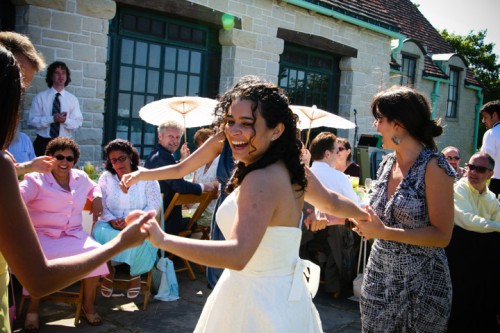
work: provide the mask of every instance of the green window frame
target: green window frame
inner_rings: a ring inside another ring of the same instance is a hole
[[[110,52],[108,62],[108,79],[107,100],[105,120],[104,144],[115,138],[127,139],[137,148],[142,158],[147,157],[157,144],[156,126],[144,122],[138,115],[141,107],[153,101],[174,96],[195,96],[214,97],[218,91],[220,72],[220,46],[217,40],[218,32],[205,26],[172,18],[146,13],[128,8],[122,9],[118,8],[117,13],[110,26]],[[191,130],[188,135],[192,135]]]
[[[417,59],[414,57],[403,55],[402,60],[402,67],[401,69],[402,73],[401,77],[400,84],[405,86],[414,87],[415,81],[416,71],[416,67]]]
[[[282,88],[287,91],[291,104],[298,105],[311,106],[315,105],[320,109],[336,114],[338,114],[338,106],[341,70],[339,66],[340,56],[319,51],[301,46],[285,43],[284,51],[280,60],[280,69],[278,81],[278,85]],[[318,133],[326,130],[336,132],[334,128],[327,128],[321,127],[311,131],[311,139]]]
[[[450,81],[448,88],[448,96],[447,103],[446,118],[457,118],[457,113],[459,93],[459,88],[460,74],[461,70],[456,68],[450,67],[449,81]]]

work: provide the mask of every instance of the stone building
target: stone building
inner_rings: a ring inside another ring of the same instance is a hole
[[[452,49],[409,0],[364,0],[348,2],[336,0],[168,0],[3,0],[1,17],[2,29],[11,29],[28,35],[49,63],[57,59],[66,62],[72,71],[72,82],[67,89],[79,98],[85,122],[75,136],[82,149],[82,161],[102,159],[102,146],[111,139],[119,137],[131,140],[145,157],[154,146],[156,138],[155,127],[140,120],[137,112],[145,103],[171,96],[197,95],[214,98],[244,75],[254,74],[280,85],[288,91],[293,104],[316,106],[357,122],[359,134],[374,134],[369,106],[375,92],[394,84],[409,84],[424,92],[432,102],[434,116],[441,117],[446,126],[445,133],[439,140],[440,147],[452,144],[462,149],[465,160],[472,154],[477,137],[478,111],[482,103],[482,87],[468,69],[466,60]],[[25,99],[23,117],[25,121],[33,95],[46,88],[43,71],[36,78]],[[337,134],[354,140],[355,131],[339,130]]]

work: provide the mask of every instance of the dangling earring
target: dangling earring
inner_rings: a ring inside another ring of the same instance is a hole
[[[391,138],[392,142],[396,145],[398,145],[402,142],[401,141],[400,137],[399,137],[395,135]]]

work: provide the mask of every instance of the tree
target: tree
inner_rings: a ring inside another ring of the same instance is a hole
[[[475,33],[472,29],[467,36],[456,35],[450,33],[445,29],[440,32],[443,38],[455,49],[457,53],[463,56],[469,61],[469,65],[478,79],[485,85],[484,98],[485,103],[492,100],[500,99],[500,66],[497,55],[493,53],[494,43],[485,43],[484,40],[487,34],[487,30],[481,30]]]

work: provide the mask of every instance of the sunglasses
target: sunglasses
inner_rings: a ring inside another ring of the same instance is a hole
[[[348,149],[344,147],[338,147],[338,151],[343,151]]]
[[[471,171],[475,171],[479,173],[484,173],[489,170],[490,172],[491,170],[491,169],[486,167],[473,165],[474,164],[466,164],[466,167]]]
[[[66,159],[66,161],[70,162],[74,162],[75,160],[76,159],[72,156],[68,156],[60,155],[61,154],[55,156],[55,157],[58,161],[62,161],[62,160]]]
[[[453,160],[457,161],[461,159],[460,158],[459,156],[447,156],[446,159],[450,161]]]
[[[111,158],[110,161],[111,164],[115,164],[119,162],[124,162],[128,157],[127,155],[123,155],[123,156],[116,158]]]

